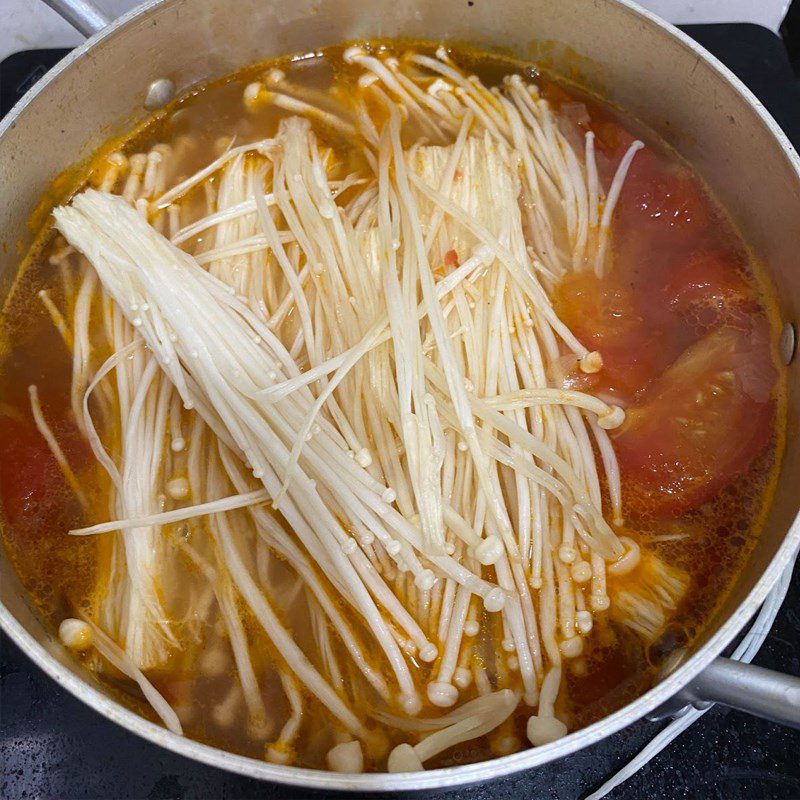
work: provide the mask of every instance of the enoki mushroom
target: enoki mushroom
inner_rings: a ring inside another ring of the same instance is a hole
[[[279,71],[248,87],[242,100],[252,113],[271,105],[286,111],[273,137],[235,145],[192,176],[175,178],[170,147],[109,161],[98,190],[88,189],[53,213],[80,279],[66,288],[68,313],[44,295],[41,300],[73,354],[72,408],[107,477],[108,509],[74,534],[112,537],[111,555],[90,621],[100,657],[136,680],[169,728],[180,729],[167,699],[142,680],[173,657],[189,664],[204,648],[236,677],[234,690],[219,698],[215,718],[222,727],[241,715],[270,760],[291,764],[313,709],[323,709],[336,736],[325,745],[332,770],[361,771],[367,758],[391,771],[417,769],[448,748],[495,731],[503,753],[520,745],[506,721],[524,706],[531,743],[542,744],[567,733],[557,704],[565,663],[580,657],[599,617],[607,612],[648,640],[658,635],[686,589],[686,576],[657,559],[644,543],[616,533],[622,521],[619,471],[608,434],[626,419],[622,408],[553,381],[568,354],[586,375],[603,369],[602,354],[586,349],[555,312],[550,296],[560,277],[575,270],[604,271],[613,208],[641,142],[630,145],[606,196],[599,182],[592,133],[575,149],[535,87],[512,75],[494,90],[458,69],[443,52],[397,58],[354,47],[344,54],[350,68],[359,70],[358,90],[345,97],[294,86]],[[263,695],[268,683],[283,703],[283,720],[272,719]],[[388,738],[366,723],[368,714],[382,721],[395,745],[388,757]],[[343,142],[360,156],[359,167],[341,157]],[[96,364],[100,336],[113,355]]]

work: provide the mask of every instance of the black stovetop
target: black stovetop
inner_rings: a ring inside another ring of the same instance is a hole
[[[3,634],[0,643],[0,797],[9,800],[28,798],[187,800],[191,798],[265,798],[275,800],[324,797],[322,793],[286,788],[241,777],[193,762],[152,745],[119,728],[72,697],[41,672]],[[800,800],[800,733],[726,709],[714,708],[634,777],[610,794],[614,800],[689,798],[693,800]],[[483,786],[434,793],[443,800],[540,800],[577,800],[596,787],[638,752],[661,727],[641,722],[560,762]],[[800,149],[800,83],[792,72],[782,40],[764,28],[744,24],[688,26],[687,31],[722,60],[748,84]],[[755,662],[782,671],[800,675],[800,570],[798,566],[787,600]],[[15,54],[0,64],[0,114],[5,114],[14,102],[68,50],[41,50]]]

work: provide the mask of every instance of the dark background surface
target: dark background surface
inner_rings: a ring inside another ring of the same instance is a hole
[[[325,797],[323,793],[266,784],[195,763],[150,744],[117,727],[58,687],[4,636],[0,637],[0,799],[9,800],[48,798],[68,800],[87,799],[187,800],[194,798],[294,800]],[[614,800],[630,800],[687,798],[693,800],[800,800],[800,733],[729,710],[714,708],[635,776],[609,795]],[[486,785],[436,793],[441,800],[577,800],[598,786],[641,749],[661,727],[643,721],[558,763]],[[751,24],[687,26],[685,30],[720,58],[751,87],[798,147],[800,143],[800,83],[792,70],[783,41],[769,31]],[[768,639],[755,660],[758,664],[798,675],[800,671],[800,566],[783,608]],[[5,114],[14,102],[67,51],[43,50],[16,54],[0,64],[0,113]],[[800,22],[783,31],[799,38],[788,49],[800,57]]]

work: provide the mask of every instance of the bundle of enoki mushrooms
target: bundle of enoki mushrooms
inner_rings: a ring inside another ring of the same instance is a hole
[[[358,76],[357,90],[323,93],[293,84],[276,69],[244,92],[247,109],[272,104],[286,111],[273,138],[229,146],[213,163],[186,179],[178,175],[179,145],[107,159],[99,184],[53,212],[65,246],[51,260],[64,270],[67,310],[43,297],[73,354],[73,412],[107,477],[110,519],[71,533],[114,537],[93,605],[81,618],[99,670],[118,670],[136,681],[167,727],[179,732],[201,700],[157,691],[155,675],[167,665],[236,678],[214,703],[213,720],[222,727],[239,725],[276,762],[291,763],[302,739],[306,711],[324,708],[331,723],[324,750],[331,769],[412,771],[452,746],[484,735],[497,755],[520,748],[513,719],[524,712],[530,743],[540,746],[568,733],[555,710],[566,661],[579,666],[594,625],[610,616],[648,640],[658,636],[687,588],[686,577],[622,531],[620,476],[608,432],[624,422],[624,410],[574,388],[574,377],[602,370],[602,353],[587,351],[556,315],[549,295],[567,272],[606,269],[611,214],[640,141],[632,145],[608,187],[599,181],[592,133],[567,137],[538,89],[515,74],[491,90],[459,69],[445,53],[394,56],[353,46],[344,56]]]

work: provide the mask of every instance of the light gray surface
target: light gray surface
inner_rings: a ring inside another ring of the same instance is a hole
[[[56,47],[72,47],[81,43],[83,37],[40,0],[0,0],[0,13],[2,17],[0,24],[0,60],[14,52],[26,49]],[[137,5],[136,0],[100,0],[99,4],[109,17],[116,17]]]

